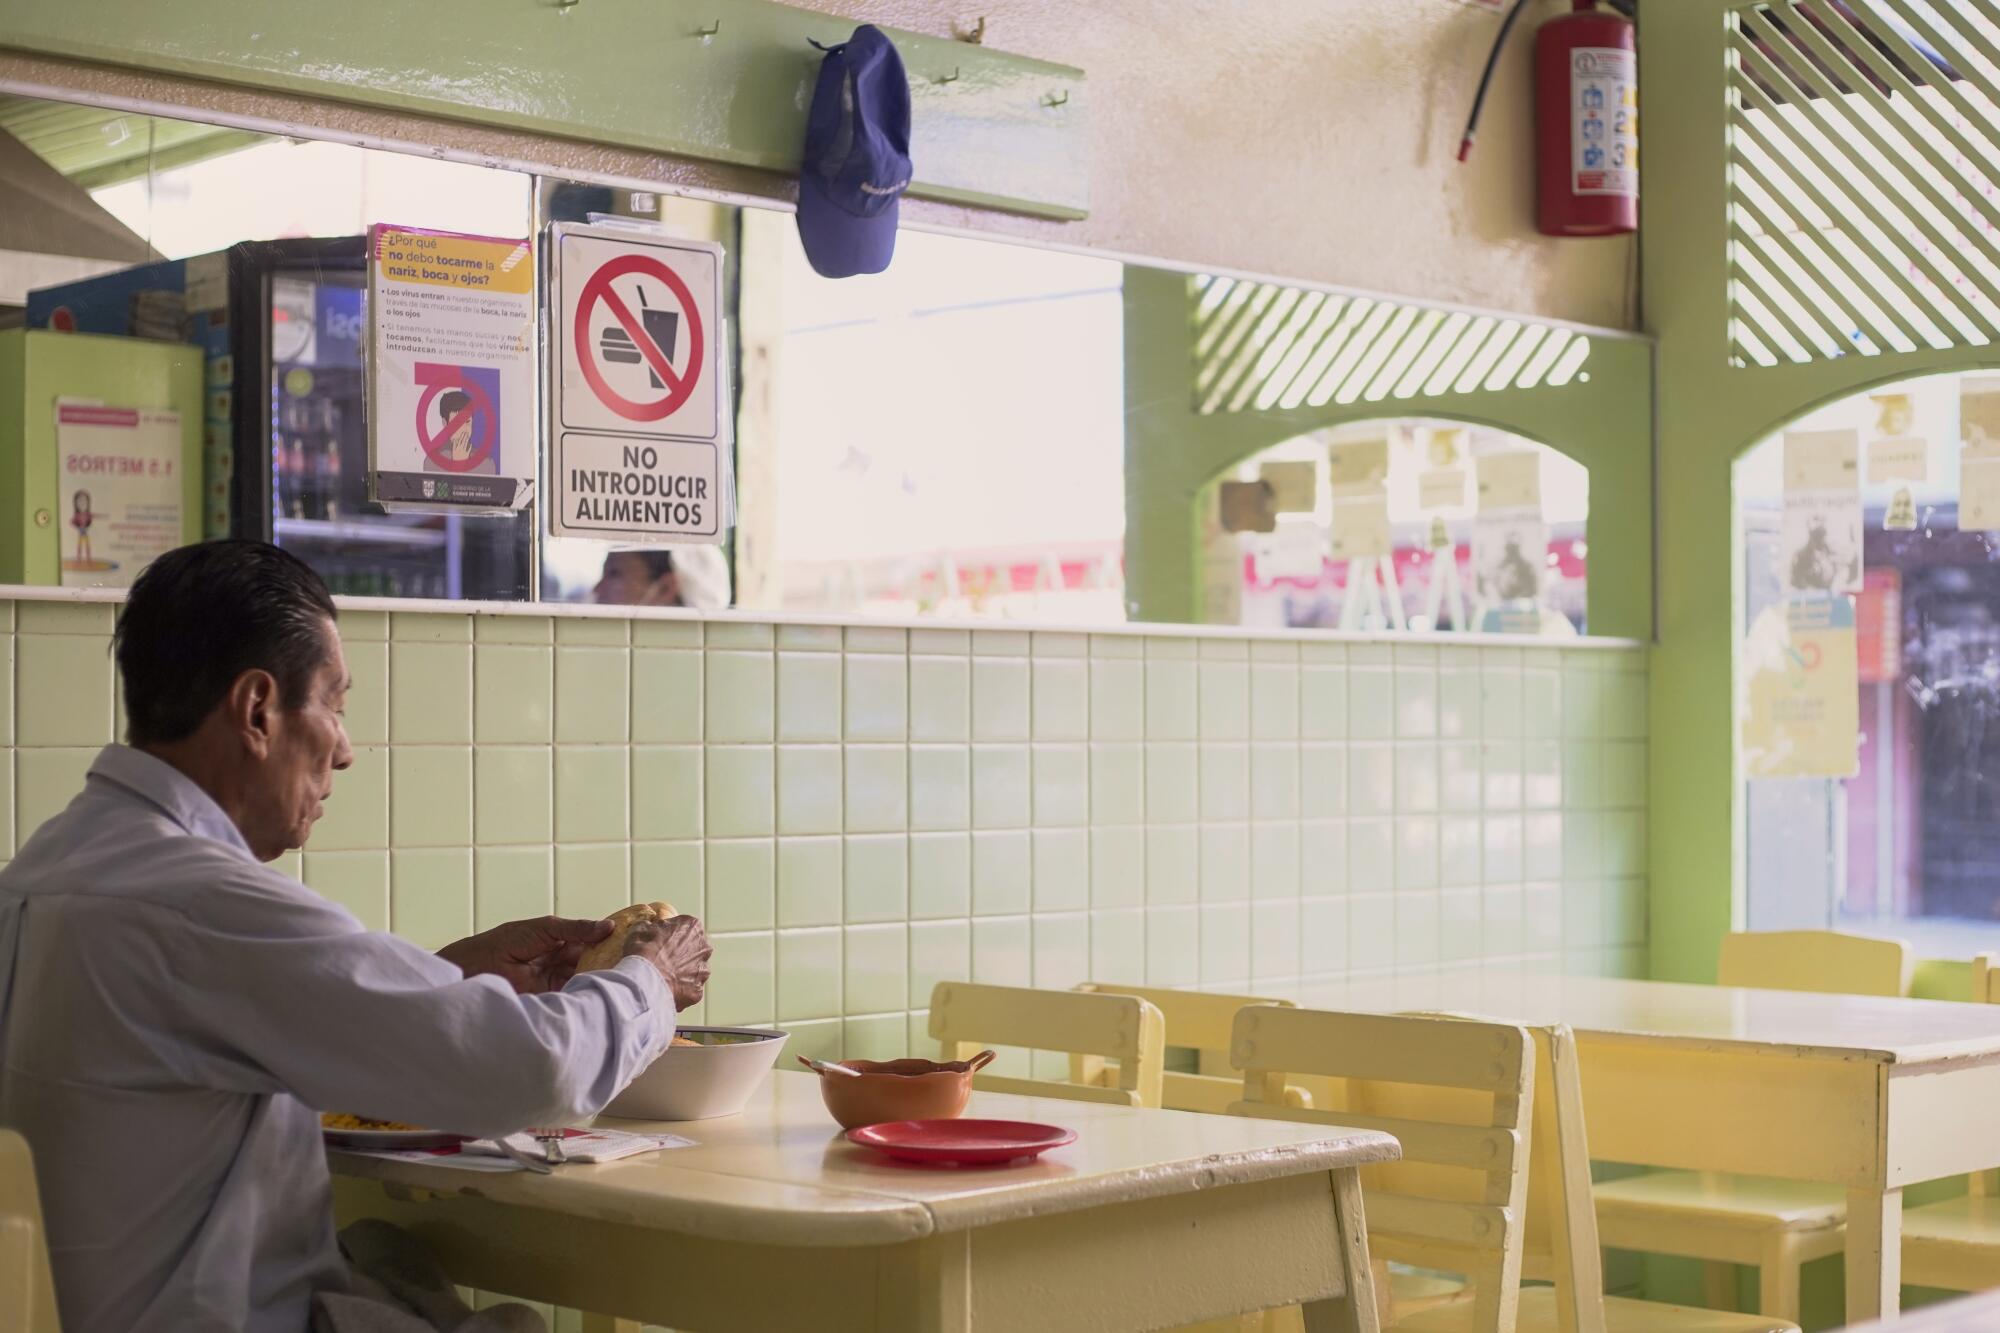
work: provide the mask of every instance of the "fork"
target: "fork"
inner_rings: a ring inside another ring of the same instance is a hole
[[[535,1138],[542,1146],[545,1160],[554,1165],[564,1164],[568,1161],[563,1144],[566,1131],[561,1127],[527,1128],[526,1133]]]

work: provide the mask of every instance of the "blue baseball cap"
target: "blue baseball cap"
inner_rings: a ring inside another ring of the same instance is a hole
[[[862,24],[846,42],[826,49],[809,112],[800,181],[797,221],[803,248],[813,268],[823,276],[834,278],[883,272],[893,257],[901,196],[912,178],[909,151],[911,108],[907,77],[897,49],[877,27]]]

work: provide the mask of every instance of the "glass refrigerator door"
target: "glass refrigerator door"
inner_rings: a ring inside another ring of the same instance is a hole
[[[365,269],[312,266],[272,267],[265,277],[265,401],[269,412],[269,531],[271,540],[308,560],[336,593],[377,596],[522,600],[528,596],[532,515],[391,514],[366,499]]]

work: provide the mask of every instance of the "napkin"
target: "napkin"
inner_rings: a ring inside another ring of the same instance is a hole
[[[604,1163],[643,1153],[695,1145],[695,1140],[669,1134],[643,1134],[604,1129],[584,1129],[571,1127],[564,1130],[563,1149],[568,1161],[574,1163]],[[539,1159],[544,1154],[541,1143],[525,1132],[507,1136],[506,1142],[517,1150]],[[474,1139],[460,1145],[461,1153],[502,1157],[506,1155],[493,1139]]]

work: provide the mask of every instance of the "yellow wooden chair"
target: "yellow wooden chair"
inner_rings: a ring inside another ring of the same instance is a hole
[[[1075,987],[1078,992],[1136,997],[1157,1007],[1163,1016],[1166,1046],[1224,1055],[1228,1053],[1235,1016],[1245,1006],[1257,1004],[1291,1005],[1290,1001],[1172,989],[1124,986],[1085,982]],[[1163,1074],[1161,1106],[1168,1109],[1221,1114],[1242,1097],[1241,1077],[1166,1070]],[[1102,1058],[1075,1054],[1071,1058],[1072,1083],[1108,1085],[1112,1075]],[[1289,1105],[1311,1106],[1311,1096],[1295,1084],[1285,1090]]]
[[[31,1154],[23,1136],[0,1127],[0,1328],[15,1333],[58,1333],[59,1324],[42,1215]]]
[[[1515,1155],[1526,1180],[1515,1215],[1519,1219],[1517,1276],[1552,1284],[1518,1289],[1512,1322],[1498,1322],[1500,1303],[1481,1309],[1475,1284],[1473,1298],[1388,1311],[1384,1327],[1396,1333],[1711,1333],[1796,1333],[1796,1325],[1783,1320],[1605,1297],[1589,1180],[1589,1155],[1574,1037],[1566,1027],[1527,1029],[1532,1045],[1532,1087],[1515,1130]],[[1397,1134],[1394,1124],[1477,1122],[1482,1102],[1462,1091],[1404,1081],[1347,1084],[1344,1100],[1351,1109],[1287,1112],[1284,1117],[1380,1127]],[[1410,1249],[1376,1233],[1383,1222],[1375,1208],[1376,1193],[1364,1173],[1364,1201],[1370,1212],[1370,1248],[1428,1268],[1451,1268],[1449,1254],[1425,1248]],[[1467,1190],[1478,1181],[1461,1168],[1451,1180],[1435,1164],[1413,1168],[1407,1162],[1370,1170],[1407,1176],[1422,1170],[1430,1191],[1466,1204],[1479,1203]],[[1411,1015],[1399,1021],[1484,1031],[1494,1025],[1454,1015]],[[1269,1079],[1279,1071],[1263,1070],[1245,1077]]]
[[[1845,1192],[1830,1186],[1771,1178],[1682,1171],[1658,1171],[1602,1183],[1595,1190],[1600,1235],[1606,1246],[1706,1260],[1708,1302],[1724,1309],[1736,1305],[1733,1264],[1755,1267],[1759,1275],[1759,1310],[1795,1321],[1799,1314],[1801,1265],[1845,1248]],[[1810,930],[1736,933],[1723,938],[1717,980],[1723,986],[1884,996],[1904,995],[1914,966],[1910,946],[1900,941]]]
[[[1905,1283],[1967,1292],[2000,1287],[2000,1195],[1994,1192],[1993,1172],[1979,1172],[1969,1178],[1967,1195],[1905,1210],[1903,1217],[1902,1271]],[[2000,1004],[2000,955],[1984,954],[1973,958],[1973,999],[1978,1002]]]
[[[1362,1182],[1371,1254],[1375,1259],[1465,1275],[1469,1290],[1463,1309],[1483,1333],[1510,1333],[1516,1326],[1527,1172],[1527,1135],[1534,1092],[1534,1045],[1525,1029],[1506,1024],[1253,1006],[1242,1009],[1235,1020],[1231,1062],[1244,1071],[1243,1097],[1229,1108],[1234,1114],[1381,1130],[1399,1139],[1403,1160],[1363,1168]],[[1285,1092],[1294,1074],[1338,1079],[1347,1109],[1336,1111],[1290,1105]],[[1297,1311],[1273,1312],[1273,1324],[1298,1320]]]
[[[1161,1106],[1164,1057],[1164,1021],[1158,1007],[1134,996],[1057,991],[947,981],[937,983],[930,1000],[929,1033],[941,1043],[941,1060],[965,1060],[986,1046],[1003,1045],[1061,1052],[1116,1063],[1099,1082],[1066,1082],[1018,1078],[982,1073],[973,1078],[974,1089],[1153,1108]]]

